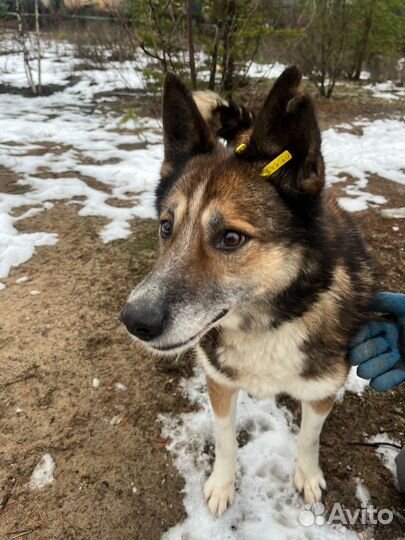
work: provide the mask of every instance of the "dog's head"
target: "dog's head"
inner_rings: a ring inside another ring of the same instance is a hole
[[[161,173],[162,177],[156,193],[160,225],[160,256],[154,269],[133,291],[120,315],[129,332],[156,351],[173,353],[192,346],[214,325],[231,325],[235,319],[232,315],[258,302],[271,302],[271,298],[287,288],[298,274],[308,231],[320,210],[320,195],[324,182],[323,162],[320,149],[320,135],[311,99],[300,89],[301,75],[296,67],[284,71],[272,88],[251,132],[244,134],[246,143],[239,154],[231,145],[224,147],[215,137],[200,113],[190,93],[173,74],[166,77],[163,101],[163,117],[165,156]],[[268,176],[265,167],[287,150],[292,158]]]

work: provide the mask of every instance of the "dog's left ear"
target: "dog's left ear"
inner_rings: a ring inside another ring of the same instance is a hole
[[[183,164],[190,158],[198,154],[202,154],[211,152],[216,144],[212,133],[207,124],[201,115],[191,94],[182,82],[172,73],[168,73],[165,79],[163,97],[163,121],[164,143],[164,163],[163,167],[170,171]]]
[[[240,157],[251,161],[270,162],[279,156],[282,152],[287,151],[291,154],[291,159],[273,173],[269,178],[279,190],[290,196],[308,195],[312,198],[319,195],[324,185],[324,165],[321,150],[321,138],[312,99],[302,91],[301,86],[302,73],[297,67],[293,66],[286,69],[276,81],[268,96],[264,105],[258,116],[249,142],[245,151]]]

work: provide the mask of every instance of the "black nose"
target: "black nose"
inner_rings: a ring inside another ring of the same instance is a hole
[[[163,310],[146,305],[136,305],[131,303],[127,303],[120,312],[119,318],[124,324],[129,332],[143,341],[150,341],[163,333],[165,319]]]

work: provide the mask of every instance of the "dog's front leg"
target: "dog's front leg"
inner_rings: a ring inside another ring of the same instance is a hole
[[[215,461],[213,471],[206,483],[204,489],[204,495],[210,511],[214,515],[220,515],[233,503],[235,494],[235,486],[234,488],[237,459],[237,446],[235,428],[235,417],[236,409],[237,391],[214,381],[209,377],[207,377],[207,386],[210,399],[214,414],[215,456]]]
[[[319,440],[321,431],[326,418],[333,406],[334,402],[334,398],[329,398],[321,401],[307,402],[302,402],[302,411],[301,426],[298,438],[298,452],[295,476],[295,484],[299,492],[304,492],[305,503],[312,504],[321,500],[322,494],[321,489],[326,489],[326,483],[321,469],[319,465]]]

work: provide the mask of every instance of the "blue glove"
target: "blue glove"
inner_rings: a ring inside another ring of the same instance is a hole
[[[364,325],[352,342],[349,357],[351,364],[358,367],[357,374],[363,379],[371,379],[370,386],[376,390],[382,392],[391,389],[405,381],[405,295],[398,293],[389,293],[383,292],[376,295],[370,308],[371,311],[393,315],[393,321],[371,321]]]

